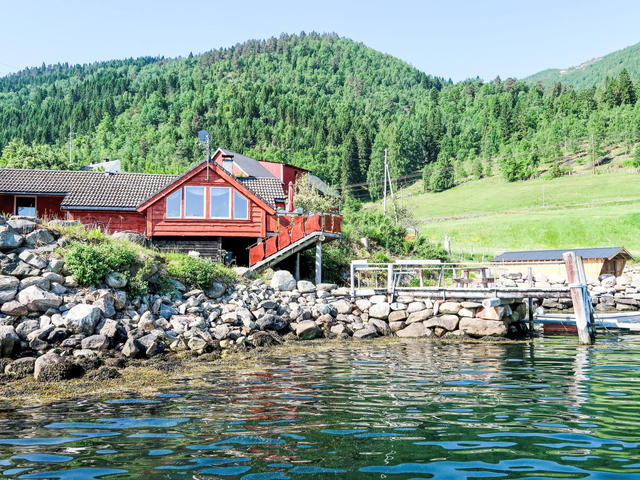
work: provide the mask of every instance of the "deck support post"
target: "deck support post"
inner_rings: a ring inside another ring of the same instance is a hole
[[[295,277],[296,281],[299,281],[300,279],[300,252],[296,253],[295,270]]]
[[[387,288],[388,300],[391,304],[394,300],[394,282],[393,267],[393,263],[389,263],[387,267]]]
[[[355,269],[353,261],[351,261],[350,266],[350,289],[351,301],[354,302],[355,300]]]
[[[585,344],[593,344],[595,340],[595,332],[593,326],[593,316],[591,300],[587,289],[583,263],[581,257],[577,257],[573,251],[563,252],[563,257],[567,273],[567,278],[570,290],[580,343]]]
[[[315,266],[315,281],[316,285],[322,283],[322,240],[318,240],[316,243]]]
[[[534,334],[534,319],[533,302],[533,298],[529,297],[528,300],[528,311],[529,329],[529,333],[532,338],[533,338]]]

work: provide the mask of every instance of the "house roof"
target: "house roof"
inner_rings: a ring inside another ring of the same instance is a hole
[[[67,209],[107,209],[135,211],[137,206],[157,192],[176,180],[180,175],[149,174],[133,173],[109,173],[89,171],[41,170],[13,169],[0,169],[0,193],[11,194],[40,194],[65,195],[60,207]]]
[[[276,177],[270,178],[238,177],[235,179],[248,189],[253,192],[273,208],[276,209],[276,199],[281,200],[285,200],[285,195],[282,182]]]
[[[524,262],[547,261],[563,261],[563,253],[570,251],[575,252],[576,256],[580,256],[584,259],[611,259],[620,254],[626,259],[634,259],[624,247],[604,247],[602,248],[585,248],[567,249],[545,250],[506,252],[494,258],[491,262]]]
[[[224,149],[219,148],[219,152],[220,150],[224,156],[232,156],[235,164],[249,177],[264,178],[278,178],[266,169],[266,168],[262,166],[258,160]]]

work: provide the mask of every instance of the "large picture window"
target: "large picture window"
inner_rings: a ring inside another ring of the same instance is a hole
[[[248,200],[241,194],[234,190],[233,195],[233,215],[234,219],[248,219]]]
[[[205,187],[200,187],[194,186],[192,187],[185,187],[184,192],[184,214],[185,218],[205,218]]]
[[[175,192],[166,198],[166,218],[180,218],[181,216],[182,188]]]
[[[211,218],[222,218],[227,219],[231,218],[231,189],[228,187],[210,187],[210,214]]]

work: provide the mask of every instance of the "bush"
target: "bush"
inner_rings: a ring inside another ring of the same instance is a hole
[[[188,288],[192,289],[197,288],[202,289],[210,287],[213,281],[217,281],[226,285],[234,278],[234,274],[232,270],[224,267],[220,264],[215,263],[211,260],[206,258],[193,257],[183,254],[172,253],[164,255],[169,262],[167,265],[167,273],[172,277],[181,282]]]
[[[67,268],[81,286],[96,286],[107,275],[113,271],[123,273],[129,279],[138,262],[136,253],[130,246],[120,242],[107,242],[96,244],[90,244],[79,242],[72,242],[65,252],[65,260]]]

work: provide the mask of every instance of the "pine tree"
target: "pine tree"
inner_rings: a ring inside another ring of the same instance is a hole
[[[628,73],[626,69],[624,69],[620,72],[617,84],[618,88],[620,102],[623,104],[635,104],[636,99],[635,92],[633,85],[631,81]]]
[[[348,185],[361,182],[360,169],[360,165],[358,157],[358,152],[357,143],[354,135],[350,133],[347,137],[344,146],[343,145],[344,150],[342,162],[341,181],[341,185]]]

